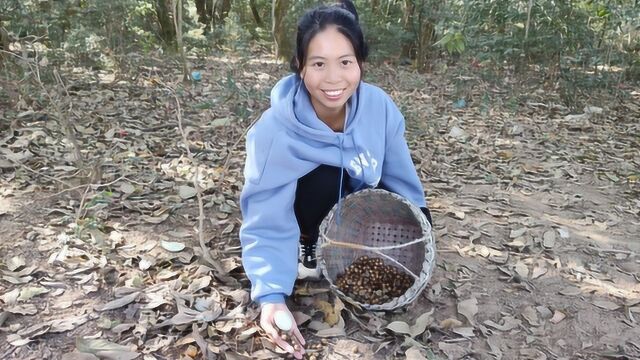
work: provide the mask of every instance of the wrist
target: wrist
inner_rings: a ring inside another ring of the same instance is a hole
[[[265,305],[266,304],[284,304],[285,302],[285,298],[284,294],[280,293],[274,293],[270,294],[264,295],[256,299],[256,302],[261,306]]]

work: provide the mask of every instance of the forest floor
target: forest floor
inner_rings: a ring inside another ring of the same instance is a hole
[[[61,72],[66,87],[44,87],[58,106],[50,106],[44,90],[14,91],[0,102],[0,359],[264,359],[278,357],[256,325],[257,308],[249,300],[248,283],[242,271],[237,233],[241,220],[237,199],[243,183],[244,132],[267,106],[269,89],[286,71],[266,58],[223,57],[193,60],[193,68],[201,72],[203,80],[183,86],[179,65],[150,61],[135,68],[135,78],[105,72],[68,69]],[[406,68],[379,67],[367,69],[367,79],[390,93],[407,118],[407,137],[433,213],[438,262],[427,289],[404,310],[388,313],[362,311],[342,302],[330,290],[327,282],[299,283],[291,303],[308,344],[309,357],[332,359],[627,359],[640,357],[640,88],[620,84],[627,96],[582,99],[589,107],[572,112],[562,105],[555,87],[526,89],[525,77],[511,76],[499,86],[484,81],[472,71],[455,77],[453,71],[418,74]],[[202,236],[214,261],[206,261],[198,241],[199,196],[191,183],[198,164],[204,214]],[[196,162],[189,157],[178,126],[175,99],[180,101],[183,129]],[[74,141],[65,135],[65,118],[71,124]],[[84,164],[74,162],[74,148],[82,154]]]

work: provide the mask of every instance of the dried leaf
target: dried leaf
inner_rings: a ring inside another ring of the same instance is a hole
[[[467,350],[459,345],[445,342],[441,341],[442,342],[438,342],[438,349],[444,353],[448,359],[460,359],[464,357],[468,352]]]
[[[553,315],[553,314],[550,309],[544,306],[537,306],[536,309],[540,315],[542,319],[548,319],[552,317]]]
[[[569,230],[565,228],[558,228],[557,230],[559,234],[562,239],[568,239],[570,236]]]
[[[536,279],[547,273],[548,270],[547,270],[546,266],[542,265],[538,266],[535,266],[532,273],[531,277],[532,279]]]
[[[553,317],[548,321],[553,322],[551,323],[556,324],[560,322],[567,317],[566,316],[564,313],[563,313],[557,310],[553,312],[555,313],[554,314]]]
[[[305,313],[298,311],[294,311],[292,314],[294,318],[297,325],[300,326],[310,320],[311,320],[311,316],[310,316]]]
[[[197,195],[197,192],[195,188],[188,186],[183,185],[178,187],[178,192],[180,197],[185,200],[193,197]]]
[[[62,360],[100,360],[99,358],[94,355],[90,353],[74,352],[70,353],[68,353],[63,355],[61,359]]]
[[[565,288],[559,291],[559,292],[561,295],[570,296],[575,296],[580,295],[582,291],[578,288],[574,286],[569,286]]]
[[[21,305],[18,305],[6,307],[4,310],[8,312],[13,314],[28,315],[33,315],[37,313],[37,309],[35,305],[31,304],[25,304]]]
[[[16,256],[9,259],[6,264],[7,268],[12,272],[16,271],[25,266],[25,261],[23,257],[19,256]]]
[[[413,346],[406,350],[405,355],[405,359],[408,360],[427,360],[427,358],[421,353],[420,349],[416,346]]]
[[[515,328],[520,326],[522,323],[521,321],[511,316],[506,316],[501,320],[503,320],[503,324],[501,325],[494,322],[490,320],[487,320],[483,323],[486,325],[501,331],[509,331]]]
[[[439,325],[441,326],[439,327],[446,330],[450,329],[460,327],[464,324],[462,322],[456,319],[452,318],[447,318],[449,319],[442,320]]]
[[[143,221],[154,224],[159,224],[163,222],[169,217],[169,213],[163,213],[163,214],[156,216],[143,215],[140,217]]]
[[[529,270],[526,264],[523,263],[525,262],[519,261],[518,261],[515,266],[515,270],[517,274],[521,277],[525,279],[527,279],[529,274]]]
[[[474,329],[473,327],[460,327],[452,330],[453,332],[457,334],[465,337],[470,338],[475,336]]]
[[[433,322],[433,318],[431,316],[435,310],[433,309],[430,311],[422,314],[416,321],[414,325],[410,326],[406,323],[401,321],[395,321],[387,325],[386,328],[392,331],[397,334],[403,334],[408,335],[413,338],[421,334],[426,330],[427,326]]]
[[[185,243],[166,241],[162,240],[161,243],[162,248],[163,248],[168,251],[173,252],[179,252],[185,249]]]
[[[3,301],[5,305],[14,305],[17,301],[20,294],[20,289],[16,288],[15,289],[0,296],[0,300],[2,300]]]
[[[527,306],[523,311],[522,314],[523,318],[532,326],[538,326],[540,325],[536,310],[531,306]]]
[[[49,290],[43,287],[24,287],[20,292],[20,296],[18,297],[18,301],[26,301],[30,299],[35,296],[49,292]]]
[[[34,340],[27,338],[23,338],[19,335],[15,334],[10,334],[6,336],[6,341],[10,344],[16,347],[24,346],[25,345],[29,343]]]
[[[457,308],[458,313],[462,315],[467,319],[470,324],[474,325],[474,316],[478,313],[477,300],[474,296],[471,298],[458,303]]]
[[[136,189],[135,186],[129,183],[122,183],[119,188],[119,190],[123,193],[128,195],[134,193]]]
[[[16,277],[8,275],[3,275],[3,279],[15,285],[25,284],[33,280],[33,277],[29,276],[23,277]]]
[[[345,328],[345,323],[342,317],[340,316],[337,324],[331,328],[319,330],[316,334],[316,336],[325,338],[330,337],[339,337],[344,336],[346,335]]]
[[[103,339],[98,339],[80,338],[82,337],[76,339],[76,347],[78,351],[85,353],[90,353],[95,355],[102,359],[117,360],[129,360],[134,359],[139,356],[139,353],[133,352],[131,347],[117,344],[118,343],[113,343]]]
[[[605,300],[597,300],[592,302],[593,304],[594,305],[600,308],[612,311],[619,309],[620,307],[619,305],[611,301]]]
[[[147,270],[156,264],[156,258],[150,255],[146,254],[141,256],[140,260],[138,265],[140,270],[145,271]]]
[[[514,239],[518,238],[522,236],[527,232],[528,228],[522,228],[515,230],[511,230],[510,234],[510,238],[513,239]]]
[[[127,305],[132,302],[136,300],[140,294],[140,292],[134,292],[121,298],[112,301],[102,306],[95,309],[97,311],[104,311],[116,309]]]
[[[194,293],[209,286],[211,282],[212,278],[211,276],[205,276],[195,280],[190,284],[188,288],[190,292]]]
[[[549,230],[544,232],[543,237],[543,246],[548,249],[549,249],[553,248],[555,244],[556,238],[555,230]]]

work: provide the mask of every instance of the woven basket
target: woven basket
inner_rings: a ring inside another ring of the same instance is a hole
[[[435,243],[431,226],[420,209],[399,195],[380,189],[367,189],[348,195],[343,199],[338,224],[337,203],[322,221],[316,254],[318,265],[334,291],[344,300],[370,310],[392,310],[407,305],[416,299],[429,282],[435,265]],[[382,258],[386,264],[392,265],[405,271],[415,279],[414,284],[402,295],[384,304],[367,304],[359,302],[342,292],[335,284],[338,275],[342,274],[350,264],[363,255]]]

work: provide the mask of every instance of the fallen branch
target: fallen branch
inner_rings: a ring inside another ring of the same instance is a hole
[[[190,150],[188,140],[182,125],[181,107],[180,102],[173,88],[171,88],[165,85],[165,88],[171,91],[176,103],[176,115],[178,122],[178,127],[187,152],[187,156],[195,166],[195,173],[193,181],[194,189],[195,187],[199,211],[198,222],[198,238],[204,259],[214,267],[219,276],[224,276],[225,272],[220,263],[213,259],[210,254],[209,249],[204,240],[204,207],[202,197],[202,190],[198,183],[199,169],[199,165]]]

